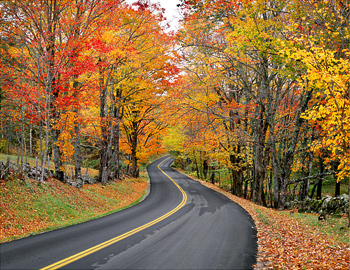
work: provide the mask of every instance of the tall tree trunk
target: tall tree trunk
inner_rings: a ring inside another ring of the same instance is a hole
[[[116,179],[120,179],[120,156],[119,151],[120,129],[120,125],[119,120],[115,127],[115,135],[114,150],[113,163],[114,167],[113,178]]]
[[[243,171],[241,167],[241,160],[240,156],[241,152],[241,148],[238,144],[235,150],[235,153],[230,155],[230,161],[233,168],[231,171],[232,175],[232,183],[231,192],[235,195],[241,197],[243,196]]]
[[[263,57],[261,62],[258,66],[259,71],[257,75],[258,87],[257,91],[258,101],[259,106],[257,106],[255,115],[257,119],[255,120],[254,135],[254,172],[254,189],[252,195],[252,199],[255,203],[266,206],[266,203],[264,193],[264,184],[266,169],[266,158],[265,153],[267,152],[266,145],[265,141],[268,127],[268,123],[266,117],[266,108],[264,103],[270,91],[269,66],[269,60],[265,57]]]
[[[340,196],[340,189],[341,185],[340,182],[336,182],[335,189],[335,197]]]
[[[75,177],[78,181],[78,179],[82,179],[81,167],[82,159],[81,153],[80,138],[80,130],[79,123],[75,123],[75,130],[76,138],[74,146],[74,148],[75,154],[74,152],[75,158]]]
[[[119,144],[120,138],[120,133],[121,109],[121,105],[115,103],[114,106],[114,110],[113,117],[115,121],[114,125],[113,136],[113,151],[112,155],[111,168],[112,166],[114,170],[112,173],[111,178],[114,179],[120,179],[120,152],[119,154],[120,148]],[[121,94],[121,90],[117,91],[117,98],[114,99],[120,98]]]
[[[263,111],[260,111],[259,117],[258,124],[255,131],[254,142],[254,188],[252,191],[252,201],[258,204],[262,205],[266,205],[266,201],[264,199],[264,184],[266,169],[265,159],[266,160],[265,154],[267,150],[265,147],[265,141],[267,126],[266,120],[263,120]]]
[[[248,191],[248,185],[249,179],[248,181],[249,177],[247,177],[247,179],[245,181],[244,187],[244,191],[243,198],[246,199],[247,199]]]
[[[295,125],[292,138],[288,149],[283,157],[283,168],[281,172],[281,184],[280,188],[281,188],[278,204],[278,208],[282,210],[284,209],[287,196],[287,187],[289,183],[289,180],[293,163],[294,155],[295,150],[298,142],[298,138],[300,133],[301,127],[304,121],[301,116],[306,110],[309,102],[312,96],[312,90],[305,92],[304,99],[300,101],[300,106],[296,116]]]
[[[54,153],[53,159],[55,167],[55,178],[62,182],[64,181],[64,173],[62,170],[62,163],[60,157],[61,155],[59,146],[54,143],[58,141],[59,134],[60,134],[59,130],[55,129],[52,129],[51,132],[52,139],[53,141],[52,145],[53,149],[53,155]],[[45,159],[44,157],[43,160]]]
[[[207,179],[208,167],[208,161],[205,159],[203,162],[203,170],[204,178]]]
[[[197,160],[195,157],[194,160],[197,176],[199,178],[201,178],[199,169],[198,165]]]
[[[131,173],[132,177],[137,178],[139,175],[137,155],[137,136],[138,138],[137,131],[137,122],[133,122],[132,125],[133,126],[131,138],[132,139],[131,146],[131,160],[132,164],[131,169]]]
[[[281,180],[280,174],[281,176],[280,169],[280,163],[278,160],[277,154],[276,151],[276,147],[275,143],[273,143],[272,148],[273,148],[272,157],[273,178],[273,184],[274,204],[274,208],[276,208],[277,209],[279,204],[280,198],[280,191],[281,183],[280,178]]]
[[[322,197],[322,182],[323,182],[322,178],[320,178],[317,184],[316,197],[317,200],[320,200]],[[321,177],[323,177],[324,169],[323,157],[320,157],[319,164]]]
[[[99,175],[99,179],[103,185],[107,184],[108,180],[107,168],[108,158],[107,153],[108,155],[108,133],[107,112],[107,90],[109,79],[109,75],[105,79],[103,69],[100,67],[99,73],[100,77],[99,81],[100,95],[100,119],[101,123],[100,130],[101,128],[100,150],[100,154]]]
[[[267,203],[265,202],[264,204],[263,197],[263,191],[264,193],[263,187],[265,175],[265,168],[263,160],[264,160],[263,153],[264,153],[262,145],[256,145],[255,147],[254,168],[255,173],[254,182],[254,188],[252,191],[252,201],[257,204],[263,205]]]
[[[309,154],[308,174],[308,176],[309,178],[312,174],[313,160],[313,156],[311,152]],[[307,179],[306,189],[305,193],[305,197],[309,197],[310,181],[310,179]]]
[[[57,110],[55,102],[59,95],[59,90],[57,87],[56,82],[55,59],[56,55],[55,49],[56,35],[57,35],[56,31],[57,25],[59,21],[59,14],[57,4],[57,0],[53,0],[50,4],[49,8],[48,21],[48,44],[47,48],[48,56],[48,75],[47,79],[49,94],[51,97],[50,103],[50,107],[52,115],[53,124],[59,120],[59,111]],[[62,168],[62,163],[60,158],[61,154],[59,147],[56,143],[58,140],[60,134],[60,130],[51,127],[51,132],[53,149],[54,153],[55,173],[55,177],[59,180],[63,182],[64,180],[64,173],[61,168]]]
[[[336,172],[339,165],[339,162],[332,162],[333,177],[336,182],[335,187],[335,195],[334,195],[335,197],[340,196],[340,186],[341,188],[340,182],[337,181],[337,179]]]
[[[99,178],[102,185],[106,185],[108,181],[107,168],[107,157],[106,153],[107,153],[105,144],[103,141],[101,147],[100,152],[100,156],[99,173]]]

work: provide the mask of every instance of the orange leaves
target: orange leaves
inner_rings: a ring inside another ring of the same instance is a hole
[[[331,237],[324,235],[305,225],[293,218],[288,217],[287,213],[281,213],[274,210],[259,207],[259,210],[250,210],[260,213],[268,220],[267,223],[262,222],[259,216],[255,215],[255,221],[258,227],[259,247],[259,257],[261,263],[269,262],[274,268],[283,269],[290,269],[304,267],[308,269],[346,269],[350,262],[349,251],[345,244],[338,244],[334,243]]]
[[[74,154],[74,146],[73,144],[76,137],[76,135],[74,131],[75,125],[77,125],[77,117],[78,117],[76,113],[72,111],[67,111],[66,113],[62,114],[60,118],[54,128],[57,129],[61,130],[58,140],[56,143],[59,147],[61,152],[62,152],[61,160],[64,162],[69,162]]]

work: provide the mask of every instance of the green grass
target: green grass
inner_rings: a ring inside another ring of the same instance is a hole
[[[326,234],[332,237],[336,241],[344,243],[348,245],[350,244],[350,229],[348,226],[348,220],[345,218],[341,218],[327,217],[326,220],[318,221],[318,215],[298,213],[280,212],[284,214],[289,215],[306,225],[310,226],[315,229],[322,233]]]
[[[334,196],[335,194],[335,180],[329,180],[331,181],[324,182],[322,185],[322,196],[331,195],[329,196]],[[340,183],[340,194],[349,194],[349,184],[348,180],[345,180]]]
[[[117,212],[121,211],[137,204],[140,202],[144,195],[144,193],[141,197],[129,205],[97,215],[93,211],[82,213],[81,211],[77,211],[77,216],[75,219],[63,220],[55,220],[57,224],[49,226],[43,229],[40,229],[29,234],[27,235],[35,235],[44,232],[51,231],[57,229],[66,227],[82,223],[100,218]]]
[[[269,224],[271,225],[267,214],[262,211],[261,211],[257,208],[255,209],[258,214],[259,219],[265,224],[267,225]]]
[[[1,199],[1,211],[2,219],[0,227],[1,242],[5,242],[48,231],[85,222],[117,212],[139,203],[143,198],[145,194],[144,184],[147,180],[145,176],[139,179],[128,179],[103,186],[101,184],[87,185],[81,189],[77,189],[71,186],[66,185],[56,180],[52,180],[40,185],[34,180],[30,180],[22,181],[15,178],[9,178],[7,182],[1,181],[0,193]]]

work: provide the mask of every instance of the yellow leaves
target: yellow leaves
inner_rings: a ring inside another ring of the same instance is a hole
[[[71,133],[67,130],[63,130],[59,136],[57,144],[59,145],[61,153],[62,153],[61,158],[62,162],[66,162],[70,161],[74,153],[74,145],[72,144],[73,140],[73,137]]]
[[[321,141],[312,144],[312,151],[317,152],[325,148],[329,150],[331,154],[331,160],[337,160],[341,163],[338,168],[338,181],[346,177],[350,176],[349,164],[350,160],[349,144],[350,124],[350,102],[348,96],[348,86],[350,79],[349,71],[350,63],[349,59],[335,59],[335,51],[323,49],[315,46],[308,51],[301,52],[305,57],[299,59],[307,66],[307,71],[302,77],[301,85],[319,92],[314,96],[319,99],[318,104],[307,111],[302,117],[309,120],[319,126],[324,135]]]
[[[175,126],[173,126],[168,128],[166,133],[163,139],[163,143],[166,147],[168,150],[175,151],[181,151],[183,147],[182,146],[182,142],[185,141],[185,138],[182,133],[179,125]]]
[[[56,143],[59,147],[62,154],[60,159],[64,162],[67,162],[71,160],[71,159],[74,154],[74,146],[73,144],[76,136],[75,133],[74,129],[76,124],[77,124],[77,115],[75,112],[71,111],[67,111],[66,113],[61,114],[60,118],[54,128],[57,129],[61,130],[58,140]]]

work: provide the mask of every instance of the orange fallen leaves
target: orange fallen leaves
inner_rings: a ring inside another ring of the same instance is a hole
[[[257,265],[255,269],[349,269],[350,263],[350,247],[345,244],[337,242],[331,237],[325,234],[320,233],[310,226],[304,224],[282,212],[256,205],[250,201],[237,197],[213,184],[196,179],[204,185],[223,194],[243,207],[251,215],[255,222],[257,228],[258,244],[258,252]],[[264,213],[265,222],[260,218],[259,213]]]
[[[17,180],[6,181],[0,180],[1,209],[0,216],[1,227],[0,234],[0,242],[4,242],[30,235],[34,232],[44,231],[49,229],[50,227],[65,226],[70,222],[83,218],[89,219],[129,205],[139,199],[144,193],[148,184],[143,178],[138,179],[127,179],[104,186],[100,184],[86,185],[81,189],[77,189],[71,186],[66,185],[54,179],[49,179],[43,186],[38,186],[37,182],[29,179],[24,182]]]

